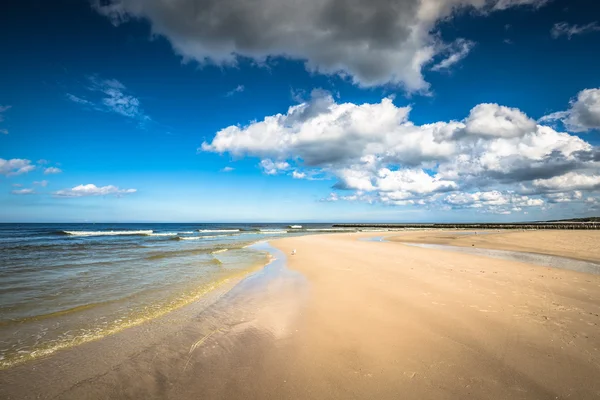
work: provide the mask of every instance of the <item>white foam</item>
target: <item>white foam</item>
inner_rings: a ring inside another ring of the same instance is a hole
[[[125,235],[144,235],[148,236],[153,234],[153,230],[139,230],[135,231],[62,231],[68,235],[77,236],[104,236]]]
[[[216,250],[211,253],[211,254],[215,254],[222,253],[228,251],[228,249],[218,249],[220,250]]]
[[[238,232],[241,230],[237,229],[218,229],[216,230],[198,230],[198,232],[207,233],[217,233],[234,232]]]
[[[213,238],[220,237],[227,237],[230,235],[208,235],[206,236],[194,236],[186,237],[178,236],[178,239],[181,240],[197,240]]]
[[[263,234],[283,234],[288,233],[287,230],[283,230],[279,229],[280,230],[266,229],[260,229],[260,233]]]
[[[171,232],[168,232],[164,233],[152,233],[147,236],[176,236],[179,234],[177,233]]]
[[[307,231],[322,232],[344,232],[355,231],[355,229],[351,228],[309,228],[311,229],[306,229]]]

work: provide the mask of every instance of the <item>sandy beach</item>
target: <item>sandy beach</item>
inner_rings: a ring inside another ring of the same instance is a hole
[[[594,230],[573,231],[569,230],[546,230],[532,231],[510,230],[503,231],[493,230],[465,231],[450,231],[432,230],[430,231],[404,232],[388,237],[392,241],[411,243],[427,243],[467,247],[474,247],[546,254],[600,263],[600,231]]]
[[[314,235],[274,240],[269,243],[279,250],[278,261],[246,279],[211,304],[171,315],[171,320],[155,321],[38,361],[0,372],[0,398],[108,399],[113,398],[230,399],[508,399],[596,399],[600,393],[600,276],[468,254],[409,246],[398,242],[454,243],[547,254],[597,262],[600,237],[596,232],[519,232],[459,237],[446,232],[430,232]],[[389,241],[370,241],[364,239],[385,235]]]

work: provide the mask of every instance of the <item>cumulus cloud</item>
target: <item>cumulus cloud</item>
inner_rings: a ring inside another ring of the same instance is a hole
[[[562,36],[566,36],[570,40],[572,36],[585,34],[590,33],[596,31],[600,31],[600,25],[596,22],[592,22],[588,24],[584,25],[577,25],[575,24],[571,25],[566,22],[561,22],[554,25],[551,30],[551,36],[556,39]]]
[[[503,137],[508,138],[519,137],[536,130],[536,122],[517,109],[498,105],[499,104],[480,104],[472,109],[468,117],[465,121],[465,132],[472,135],[476,135],[484,137]]]
[[[550,114],[541,118],[539,122],[546,122],[561,121],[567,129],[573,132],[586,132],[595,129],[600,129],[600,88],[586,89],[579,92],[576,98],[570,101],[570,108],[565,111],[561,111]]]
[[[52,174],[57,174],[62,172],[63,171],[59,168],[55,167],[49,167],[45,169],[44,172],[45,175]]]
[[[509,214],[513,212],[520,212],[525,207],[539,207],[544,204],[544,200],[540,198],[531,198],[528,196],[521,195],[511,191],[503,192],[496,190],[482,192],[480,191],[471,193],[463,192],[451,193],[442,200],[453,208],[468,208],[481,209],[487,212],[498,214]]]
[[[232,167],[226,166],[228,167],[224,167],[221,171],[222,172],[230,172],[234,170],[234,168]]]
[[[436,33],[437,23],[459,12],[473,10],[483,14],[518,6],[542,6],[547,0],[354,0],[350,1],[330,0],[297,1],[289,0],[257,0],[250,2],[241,0],[94,0],[96,10],[117,25],[132,19],[148,21],[154,35],[164,36],[171,44],[175,52],[187,60],[195,60],[202,64],[210,62],[221,65],[234,65],[239,57],[247,57],[262,63],[273,57],[282,57],[304,61],[308,70],[324,74],[339,74],[364,87],[388,84],[402,86],[408,91],[426,91],[429,86],[421,74],[424,68],[446,56],[446,68],[462,59],[469,52],[463,48],[447,56],[448,45]],[[439,65],[444,68],[443,60]]]
[[[11,176],[23,174],[31,171],[35,169],[35,165],[32,165],[31,161],[26,159],[13,159],[7,160],[0,158],[0,175]]]
[[[533,181],[533,187],[544,189],[550,191],[590,190],[600,189],[600,174],[590,174],[574,172],[569,172],[569,173],[547,179],[539,179]]]
[[[14,190],[10,192],[15,195],[28,195],[35,194],[35,193],[34,189],[26,188],[24,189]]]
[[[546,198],[549,203],[563,203],[579,201],[583,201],[583,192],[576,190],[577,191],[567,192],[550,193],[545,195]]]
[[[294,171],[292,173],[292,177],[295,179],[302,179],[306,178],[306,173],[302,172]]]
[[[58,197],[77,197],[100,196],[106,196],[111,195],[119,197],[128,194],[136,193],[137,189],[121,189],[115,186],[111,185],[99,187],[93,184],[82,185],[76,186],[70,189],[66,189],[57,191],[52,194]]]
[[[140,100],[129,92],[125,85],[115,79],[101,79],[95,75],[88,77],[88,85],[86,89],[86,94],[87,98],[69,93],[66,94],[67,99],[82,106],[90,108],[94,110],[106,112],[112,112],[137,121],[141,128],[151,121],[151,118],[146,114],[141,106]]]
[[[48,183],[48,181],[47,180],[44,180],[40,181],[34,181],[33,183],[34,185],[38,185],[42,187],[46,187]]]
[[[467,198],[487,212],[517,212],[533,206],[539,207],[544,204],[544,194],[561,191],[578,190],[594,191],[598,188],[583,179],[596,179],[600,164],[600,150],[577,136],[537,123],[520,110],[496,104],[481,104],[474,107],[463,120],[442,121],[421,125],[410,122],[410,107],[397,107],[389,97],[378,103],[357,104],[336,102],[331,95],[318,90],[308,101],[292,106],[284,113],[272,115],[245,125],[229,126],[219,131],[210,142],[204,142],[200,150],[261,158],[260,164],[265,173],[274,175],[282,171],[293,170],[292,177],[320,174],[335,179],[334,189],[354,192],[335,199],[378,202],[385,204],[460,207],[459,198]]]
[[[282,171],[288,170],[290,167],[289,163],[282,161],[273,161],[269,159],[265,159],[260,162],[259,166],[265,174],[270,175],[275,175]]]

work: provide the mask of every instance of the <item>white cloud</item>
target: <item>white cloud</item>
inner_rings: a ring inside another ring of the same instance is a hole
[[[227,166],[225,167],[220,171],[223,172],[230,172],[234,170],[234,168],[232,167]]]
[[[74,95],[70,93],[67,93],[66,95],[67,99],[73,102],[84,105],[93,105],[95,104],[90,101]]]
[[[282,171],[288,170],[290,167],[289,163],[282,161],[273,161],[269,159],[262,159],[259,165],[265,174],[269,175],[273,175],[277,174]]]
[[[44,174],[48,175],[49,174],[57,174],[62,172],[63,171],[59,168],[55,167],[49,167],[44,170]]]
[[[387,1],[357,0],[350,2],[335,0],[296,1],[292,0],[257,0],[250,3],[244,0],[179,0],[175,7],[172,0],[94,0],[96,10],[117,25],[132,19],[149,21],[153,35],[163,36],[170,42],[175,52],[186,61],[195,60],[202,64],[235,65],[239,57],[248,57],[260,63],[268,62],[269,58],[282,57],[304,61],[308,70],[324,74],[337,74],[349,78],[358,85],[367,87],[388,84],[402,86],[408,91],[427,91],[429,84],[423,79],[422,68],[444,56],[448,47],[437,33],[437,22],[450,18],[456,13],[473,10],[481,14],[523,5],[542,6],[547,0],[407,0]],[[459,61],[456,55],[447,65]]]
[[[595,129],[600,129],[600,88],[593,89],[586,89],[579,92],[576,98],[570,101],[570,108],[566,111],[559,111],[543,117],[539,120],[542,122],[562,121],[567,129],[573,132],[586,132]]]
[[[551,193],[545,195],[546,199],[551,203],[564,203],[578,201],[583,201],[583,193],[577,189],[576,191]]]
[[[60,190],[53,193],[55,196],[62,197],[75,197],[98,196],[102,196],[113,195],[118,197],[123,195],[135,193],[138,190],[134,189],[121,189],[115,186],[111,185],[99,187],[93,184],[87,184],[85,185],[81,185],[68,189]]]
[[[474,46],[475,44],[474,42],[463,39],[459,39],[451,47],[450,45],[449,55],[444,59],[435,65],[431,69],[434,71],[439,71],[443,70],[448,69],[459,62],[467,56]]]
[[[0,158],[0,175],[11,176],[18,175],[29,172],[37,168],[33,165],[32,165],[30,160],[24,159],[13,159],[7,160]]]
[[[575,172],[570,172],[563,175],[557,176],[547,179],[538,179],[533,181],[533,186],[540,189],[544,189],[550,191],[561,191],[559,192],[575,190],[591,190],[600,189],[600,174],[590,174]]]
[[[35,194],[35,193],[34,189],[26,188],[24,189],[14,190],[10,192],[15,195],[28,195]]]
[[[292,177],[297,177],[300,172],[309,178],[318,174],[337,180],[333,188],[354,192],[341,197],[348,199],[360,192],[355,200],[380,202],[399,205],[448,206],[451,201],[443,201],[443,194],[479,193],[482,211],[493,212],[542,205],[544,193],[571,190],[550,187],[544,181],[570,173],[599,175],[600,150],[577,136],[557,131],[551,127],[538,124],[520,110],[495,104],[482,104],[475,106],[463,121],[443,121],[422,125],[415,124],[409,120],[410,107],[397,107],[389,97],[372,104],[337,103],[332,96],[322,92],[315,92],[309,101],[290,107],[286,113],[273,115],[246,125],[229,126],[216,133],[212,141],[203,143],[201,149],[206,151],[261,158],[262,169],[269,175],[292,169]],[[511,200],[501,207],[487,198],[497,192]],[[518,196],[529,196],[527,205]]]
[[[432,176],[419,169],[405,169],[396,171],[392,171],[386,168],[383,168],[378,171],[378,177],[376,180],[376,186],[380,191],[389,192],[405,191],[415,194],[423,194],[448,191],[457,189],[458,185],[455,182],[441,179],[437,176]]]
[[[295,171],[292,172],[292,177],[295,179],[302,179],[306,178],[306,173]]]
[[[144,126],[152,120],[142,109],[140,100],[129,93],[125,85],[115,79],[101,79],[96,76],[88,76],[89,85],[87,88],[87,95],[92,98],[86,98],[69,93],[66,94],[67,99],[83,106],[88,106],[97,111],[112,112],[137,121],[140,127]]]
[[[34,181],[33,183],[34,185],[38,185],[42,187],[46,187],[48,183],[48,181],[47,180],[44,180],[40,181]]]
[[[481,191],[469,193],[465,192],[456,192],[448,195],[442,200],[453,208],[467,208],[480,209],[486,212],[505,215],[522,211],[524,207],[539,207],[544,205],[544,200],[540,198],[532,198],[528,196],[521,195],[511,191],[503,192],[496,190],[482,192]]]
[[[4,121],[4,117],[3,113],[7,111],[13,107],[9,105],[4,106],[0,105],[0,122],[2,122]]]
[[[498,105],[499,104],[479,104],[472,109],[468,117],[465,121],[465,127],[464,131],[469,134],[485,137],[502,137],[506,138],[521,137],[536,130],[536,122],[517,109]]]
[[[565,22],[561,22],[555,24],[551,30],[551,34],[553,38],[558,38],[562,36],[567,36],[569,40],[573,37],[572,36],[584,34],[596,31],[600,31],[600,25],[596,22],[592,22],[585,25],[571,25]]]
[[[514,7],[519,6],[532,6],[536,8],[539,8],[545,5],[552,0],[500,0],[496,2],[493,6],[495,10],[503,10]]]
[[[244,91],[245,89],[244,85],[238,85],[237,87],[233,89],[226,93],[225,97],[230,97],[237,93],[240,93]]]
[[[0,105],[0,122],[3,122],[5,118],[4,115],[5,112],[9,110],[13,106],[7,105],[4,106]],[[8,134],[8,130],[4,128],[0,129],[0,134]]]

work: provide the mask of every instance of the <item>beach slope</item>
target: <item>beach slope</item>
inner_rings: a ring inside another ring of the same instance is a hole
[[[295,248],[298,254],[289,257],[289,266],[309,277],[312,295],[299,325],[301,329],[289,358],[304,379],[304,383],[323,398],[432,399],[460,399],[465,398],[510,399],[600,398],[600,276],[446,251],[417,248],[396,243],[359,241],[355,234],[283,239],[273,243],[289,254]],[[542,242],[547,232],[531,232],[527,245]],[[578,239],[579,232],[569,232],[573,248],[586,242]]]
[[[353,233],[292,237],[269,242],[283,253],[275,253],[279,260],[235,286],[214,305],[199,311],[174,312],[167,318],[135,327],[97,342],[93,342],[0,372],[0,397],[20,399],[39,398],[80,399],[139,398],[182,399],[416,399],[600,399],[600,276],[457,252],[415,247],[396,242],[365,241],[376,234]],[[572,251],[585,243],[576,232],[569,232]],[[537,232],[531,232],[528,247],[541,239]],[[287,254],[287,268],[282,266]]]

